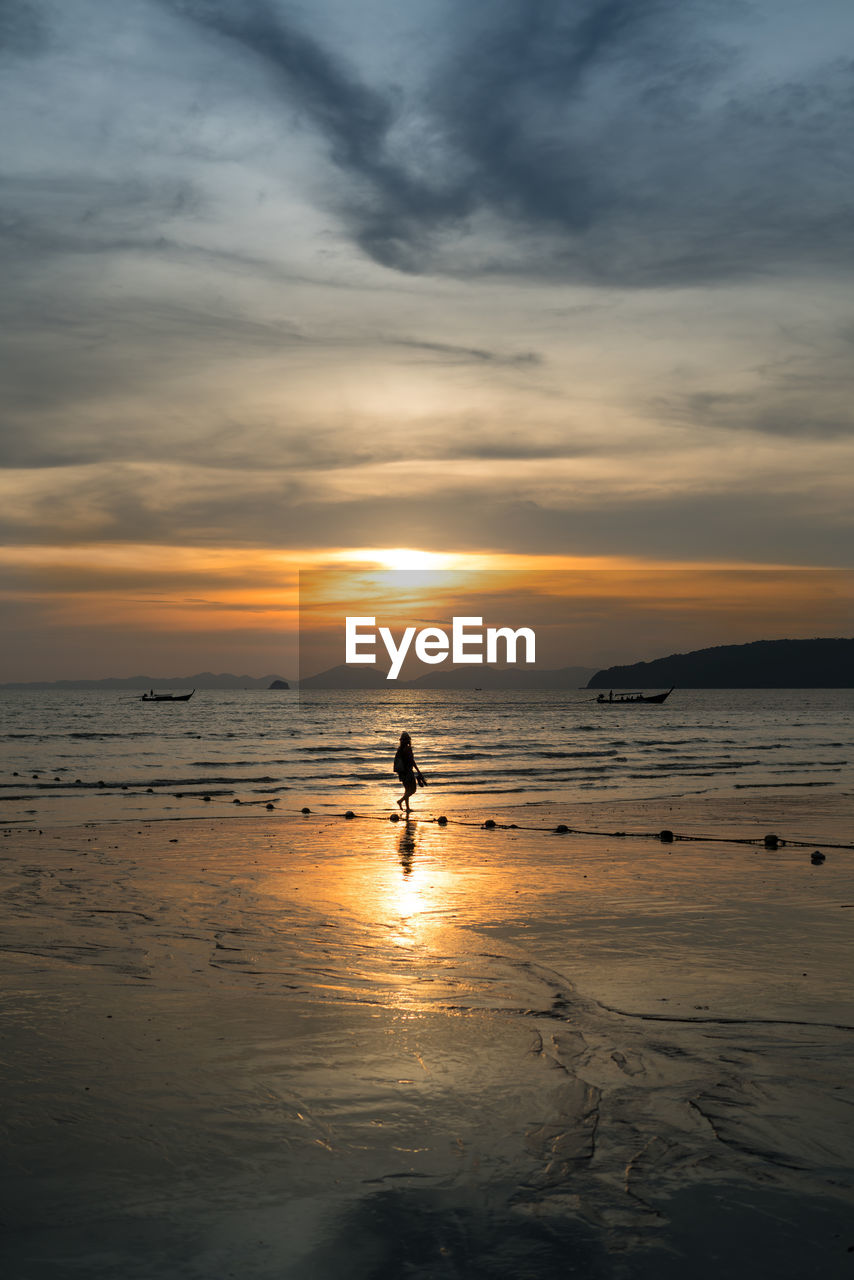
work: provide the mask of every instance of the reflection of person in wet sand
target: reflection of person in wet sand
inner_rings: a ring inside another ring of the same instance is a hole
[[[404,794],[396,801],[399,808],[404,807],[407,815],[410,811],[409,797],[416,792],[418,783],[424,786],[424,780],[414,759],[410,736],[407,732],[403,732],[400,737],[400,744],[394,759],[394,770],[398,775],[404,788]]]
[[[398,854],[404,877],[409,876],[413,869],[413,859],[416,846],[416,838],[417,827],[413,821],[405,820],[398,843]]]

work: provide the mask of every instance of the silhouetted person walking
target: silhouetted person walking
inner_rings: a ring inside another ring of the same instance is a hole
[[[409,799],[415,792],[418,784],[425,785],[424,780],[415,761],[410,736],[407,732],[403,732],[400,737],[400,744],[396,753],[394,763],[394,770],[398,775],[404,788],[404,794],[396,801],[399,808],[404,807],[407,815],[410,811]]]

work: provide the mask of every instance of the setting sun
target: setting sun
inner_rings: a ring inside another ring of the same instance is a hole
[[[440,569],[448,567],[452,558],[445,555],[406,548],[396,548],[380,554],[380,561],[385,567],[395,570],[413,570]]]
[[[472,567],[469,562],[480,557],[464,555],[429,552],[407,547],[395,548],[364,548],[348,550],[341,553],[335,558],[350,564],[368,564],[388,570],[404,571],[443,570],[455,568]]]

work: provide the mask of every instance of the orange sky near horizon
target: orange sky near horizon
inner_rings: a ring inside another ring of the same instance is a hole
[[[0,551],[7,650],[15,654],[16,620],[20,622],[21,649],[3,673],[5,681],[128,675],[138,668],[165,677],[212,666],[194,655],[216,653],[221,639],[222,670],[235,665],[227,656],[237,648],[261,665],[252,673],[296,676],[299,621],[318,653],[317,671],[342,661],[344,616],[355,613],[377,614],[379,624],[399,628],[474,612],[484,617],[484,625],[536,626],[540,666],[603,665],[655,658],[669,652],[756,639],[851,634],[852,573],[837,569],[657,563],[626,557],[580,557],[461,553],[435,554],[412,548],[318,549],[299,553],[266,549],[84,545],[75,547],[12,547]],[[26,641],[36,616],[45,642],[42,649]]]

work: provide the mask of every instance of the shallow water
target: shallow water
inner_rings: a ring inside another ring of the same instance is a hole
[[[599,706],[592,691],[525,693],[400,691],[395,693],[199,691],[189,703],[145,704],[129,692],[0,691],[0,822],[50,823],[231,811],[235,803],[295,810],[304,805],[385,811],[399,790],[391,768],[397,737],[404,727],[413,735],[416,757],[429,783],[424,801],[434,807],[482,801],[491,805],[706,794],[732,789],[784,792],[805,787],[832,793],[850,786],[854,746],[854,690],[677,690],[664,705]]]

